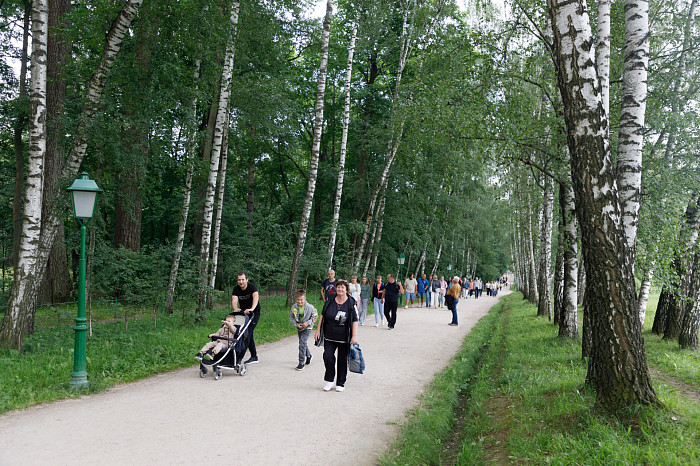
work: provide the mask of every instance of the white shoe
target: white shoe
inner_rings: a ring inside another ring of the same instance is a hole
[[[337,392],[341,392],[345,390],[345,387],[343,386],[336,386],[335,389]]]
[[[379,327],[379,323],[375,323],[375,327]]]
[[[408,309],[408,305],[407,305],[403,308]]]
[[[336,385],[332,382],[326,382],[326,383],[323,388],[323,390],[327,392],[328,391],[332,390],[335,386]]]

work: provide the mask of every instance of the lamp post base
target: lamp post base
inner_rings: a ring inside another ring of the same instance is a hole
[[[70,389],[79,389],[88,388],[87,372],[80,373],[71,373]]]

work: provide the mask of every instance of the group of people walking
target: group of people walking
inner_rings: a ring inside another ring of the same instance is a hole
[[[400,297],[406,293],[406,307],[413,306],[415,299],[417,305],[438,308],[446,307],[452,314],[451,326],[458,326],[457,305],[459,298],[474,295],[476,299],[485,287],[489,296],[495,296],[503,284],[502,279],[484,284],[478,278],[471,280],[454,277],[448,282],[442,277],[435,275],[429,278],[424,274],[416,280],[411,273],[405,281],[405,286],[391,274],[387,274],[385,283],[381,275],[377,275],[372,285],[364,275],[358,283],[358,276],[352,275],[350,282],[336,278],[334,270],[329,270],[327,278],[323,281],[320,293],[324,304],[320,314],[306,299],[306,291],[302,289],[295,291],[295,303],[290,310],[290,323],[297,328],[299,342],[298,363],[296,370],[302,370],[311,363],[312,356],[308,346],[308,339],[315,327],[314,340],[316,345],[324,347],[323,357],[325,368],[323,391],[344,391],[348,368],[348,356],[351,346],[357,344],[358,326],[365,325],[369,301],[373,300],[375,321],[375,327],[383,326],[385,319],[389,331],[395,328]],[[250,316],[248,348],[251,356],[244,364],[254,364],[259,362],[253,336],[253,332],[260,318],[260,306],[258,288],[248,281],[247,273],[239,273],[232,297],[232,316],[244,314]],[[236,332],[234,324],[227,317],[220,332]],[[196,358],[201,359],[210,348],[211,344],[198,352]]]

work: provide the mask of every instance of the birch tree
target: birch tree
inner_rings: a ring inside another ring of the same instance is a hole
[[[198,320],[204,320],[207,301],[209,275],[213,216],[214,212],[214,199],[225,130],[228,119],[230,88],[232,79],[235,45],[237,33],[240,2],[235,0],[231,4],[229,24],[230,27],[220,84],[219,98],[209,168],[203,213],[201,245],[200,246],[198,298],[196,311]]]
[[[346,76],[344,90],[344,97],[343,124],[338,169],[338,177],[334,208],[333,218],[331,222],[331,226],[329,244],[329,257],[328,268],[332,269],[336,239],[342,196],[345,171],[345,164],[347,149],[347,141],[350,118],[350,106],[351,100],[350,92],[354,52],[360,14],[359,10],[353,24],[351,36],[348,48],[348,57],[346,69]]]
[[[175,250],[168,283],[164,308],[165,312],[169,314],[173,312],[174,293],[177,280],[180,259],[184,243],[185,232],[189,211],[194,169],[194,155],[196,131],[195,120],[196,122],[196,109],[197,101],[196,92],[191,105],[191,114],[190,129],[185,151],[186,157],[187,169],[185,179],[182,210],[177,234]],[[195,59],[194,84],[195,91],[198,87],[201,59]]]
[[[306,197],[304,203],[297,238],[297,244],[293,259],[286,301],[286,306],[291,306],[294,301],[294,294],[297,288],[299,270],[306,240],[318,172],[318,167],[323,120],[323,116],[328,56],[331,17],[332,13],[332,1],[328,0],[326,4],[326,13],[324,19],[321,46],[321,52],[315,110],[315,116],[310,164]]]
[[[0,344],[5,347],[12,348],[22,351],[25,321],[30,311],[26,308],[32,304],[23,298],[27,293],[32,282],[37,280],[37,272],[42,216],[43,175],[47,136],[46,131],[47,48],[48,30],[48,0],[32,0],[32,41],[30,95],[29,140],[27,170],[23,208],[22,228],[18,259],[9,301],[0,332]]]
[[[633,269],[638,205],[638,169],[641,165],[641,141],[637,132],[643,125],[646,94],[646,62],[648,55],[648,3],[643,0],[625,0],[625,33],[625,73],[623,77],[625,92],[623,107],[625,149],[618,167],[621,181],[619,191],[608,133],[609,121],[604,109],[596,62],[594,41],[586,1],[547,0],[553,28],[554,43],[553,56],[557,71],[558,85],[563,103],[578,220],[581,228],[588,284],[597,292],[588,294],[586,312],[591,313],[593,345],[590,351],[587,380],[597,389],[597,404],[611,411],[639,403],[656,405],[658,401],[650,380],[638,317]]]
[[[217,206],[214,226],[213,241],[211,259],[211,268],[209,280],[209,288],[214,289],[216,277],[218,261],[219,245],[221,222],[225,195],[227,163],[228,155],[228,134],[230,129],[229,124],[229,116],[226,123],[224,136],[222,146],[222,152],[219,170],[219,178],[217,192]]]
[[[129,0],[121,9],[106,35],[104,49],[98,65],[87,87],[82,110],[69,153],[61,175],[61,179],[72,179],[76,177],[87,147],[88,133],[97,113],[107,77],[120,50],[124,38],[143,0]],[[57,207],[50,210],[47,217],[42,219],[40,241],[34,250],[25,252],[36,258],[33,274],[21,276],[22,284],[16,277],[7,307],[6,317],[0,330],[0,345],[21,350],[22,336],[17,334],[19,328],[18,323],[26,321],[26,314],[33,314],[36,309],[38,292],[45,273],[49,253],[55,240],[61,218],[60,209]],[[57,206],[63,194],[57,186],[53,192],[42,192],[46,203]]]
[[[573,190],[571,186],[562,184],[560,188],[560,202],[562,209],[562,217],[564,221],[564,265],[562,314],[559,323],[559,336],[567,338],[578,338],[578,327],[577,311],[578,271],[577,257],[578,241],[578,231],[575,210],[575,203]]]
[[[538,286],[538,316],[547,316],[552,319],[551,288],[551,261],[552,239],[553,211],[553,181],[550,176],[545,175],[541,223],[540,256],[540,262]]]

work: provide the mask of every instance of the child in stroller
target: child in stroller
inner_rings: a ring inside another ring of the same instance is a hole
[[[223,350],[229,347],[230,342],[226,340],[221,340],[213,337],[235,338],[241,325],[236,325],[236,319],[235,315],[228,315],[225,319],[221,321],[222,325],[216,333],[209,334],[209,336],[212,340],[202,347],[195,357],[198,360],[207,359],[211,360]]]
[[[212,366],[215,380],[219,380],[222,375],[221,369],[235,370],[241,377],[247,373],[246,365],[241,361],[247,349],[250,336],[248,330],[251,321],[251,317],[246,315],[244,325],[235,325],[235,315],[229,314],[222,323],[222,327],[215,333],[208,336],[213,340],[204,346],[197,354],[196,358],[200,360],[200,377],[205,377],[207,373],[207,366]]]

